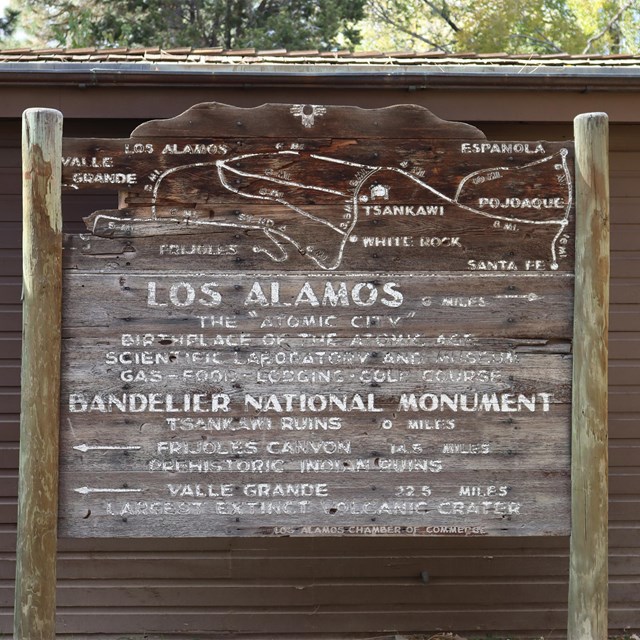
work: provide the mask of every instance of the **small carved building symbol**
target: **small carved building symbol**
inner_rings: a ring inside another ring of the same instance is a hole
[[[385,200],[389,200],[389,187],[385,185],[376,184],[371,187],[370,191],[370,195],[371,199],[379,198],[383,198]]]

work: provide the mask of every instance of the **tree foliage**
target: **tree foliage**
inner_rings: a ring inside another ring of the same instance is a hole
[[[3,16],[0,16],[0,41],[4,42],[13,35],[18,25],[20,15],[20,11],[12,8],[7,8]]]
[[[14,8],[20,10],[20,25],[33,45],[78,47],[143,46],[176,47],[273,48],[330,50],[342,48],[390,50],[409,49],[454,52],[557,53],[640,53],[640,0],[57,0],[13,0]],[[15,14],[8,14],[5,25],[0,20],[0,36],[16,27]]]
[[[640,53],[640,2],[636,0],[590,0],[586,2],[582,0],[566,0],[569,6],[587,36],[587,41],[583,53]]]
[[[471,51],[481,53],[499,52],[552,54],[557,53],[636,53],[640,48],[640,0],[475,0],[471,2],[463,0],[369,0],[367,4],[367,16],[363,24],[363,47],[386,50],[401,49],[428,49],[450,52]]]
[[[300,49],[311,48],[325,50],[340,46],[353,47],[359,40],[357,24],[364,16],[364,0],[93,0],[31,0],[22,7],[22,26],[32,43],[72,47],[147,46],[174,47],[275,48]]]

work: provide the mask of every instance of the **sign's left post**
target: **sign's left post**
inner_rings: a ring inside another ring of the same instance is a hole
[[[62,282],[62,226],[61,195],[62,113],[51,109],[29,109],[23,113],[22,149],[23,165],[23,341],[22,353],[19,496],[17,533],[14,637],[19,640],[41,640],[55,638],[55,606],[57,527],[61,328]]]

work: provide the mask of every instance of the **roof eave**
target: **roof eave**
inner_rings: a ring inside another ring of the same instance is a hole
[[[122,86],[190,86],[243,87],[256,86],[267,87],[298,86],[360,88],[387,88],[413,90],[423,90],[438,88],[522,90],[533,89],[583,91],[640,91],[640,66],[590,67],[578,67],[503,65],[366,65],[250,64],[177,64],[12,62],[0,64],[0,85],[37,85],[91,87]]]

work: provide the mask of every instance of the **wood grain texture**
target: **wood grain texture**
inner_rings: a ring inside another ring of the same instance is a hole
[[[608,470],[607,386],[609,277],[609,194],[608,171],[608,117],[602,113],[579,115],[575,121],[576,159],[576,289],[575,293],[572,455],[572,522],[568,630],[569,640],[603,640],[607,637],[608,581]]]
[[[469,124],[442,120],[426,108],[415,105],[398,105],[372,110],[348,106],[330,106],[303,104],[294,105],[278,104],[265,104],[258,107],[244,109],[217,103],[202,103],[193,106],[176,118],[150,121],[141,125],[134,130],[131,137],[158,136],[174,132],[177,125],[194,136],[208,136],[212,130],[224,131],[229,138],[242,137],[259,138],[292,135],[299,137],[308,135],[308,129],[313,128],[315,134],[336,136],[340,131],[348,131],[350,135],[373,137],[384,137],[393,132],[393,137],[414,139],[434,137],[447,138],[485,139],[483,132]]]
[[[96,211],[85,219],[89,233],[65,240],[65,269],[62,490],[61,529],[66,535],[99,536],[183,536],[312,535],[560,535],[568,533],[568,420],[573,272],[573,148],[569,142],[489,142],[475,128],[442,121],[417,106],[367,111],[348,107],[270,105],[248,110],[206,103],[170,120],[145,123],[127,139],[68,140],[65,144],[63,178],[74,190],[111,189],[119,192],[119,209]]]
[[[19,501],[14,632],[16,638],[47,640],[55,636],[55,607],[58,482],[58,437],[59,431],[62,252],[61,176],[60,167],[62,127],[62,116],[57,110],[29,109],[23,115],[23,172],[24,206],[23,267],[24,287]]]

